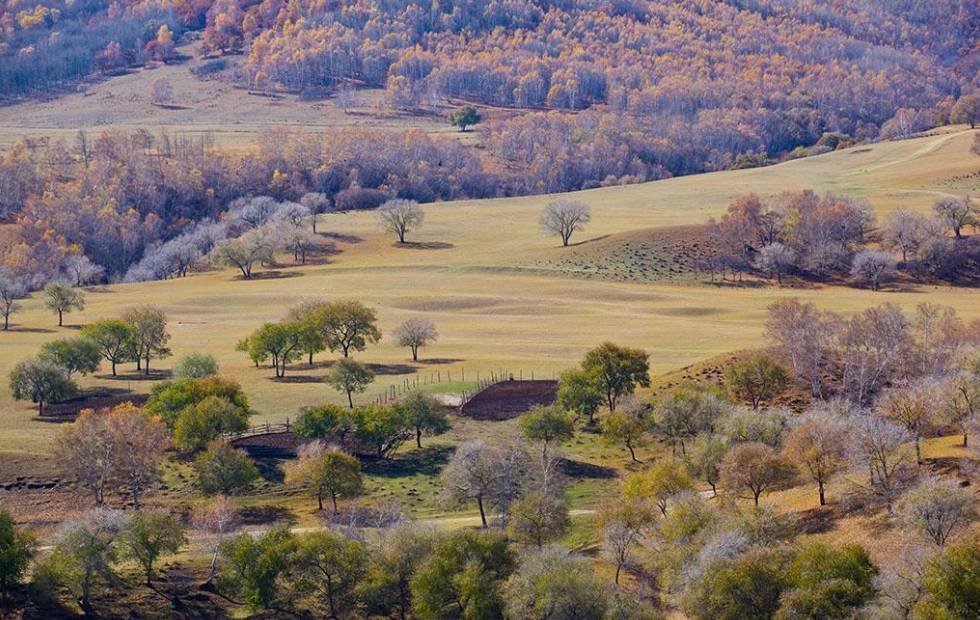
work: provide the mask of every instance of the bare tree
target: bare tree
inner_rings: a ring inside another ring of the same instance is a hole
[[[896,262],[888,252],[871,249],[866,249],[856,254],[853,259],[851,269],[851,275],[870,284],[873,291],[880,290],[881,283],[894,277],[896,269]]]
[[[933,209],[937,216],[950,227],[957,239],[962,238],[962,228],[969,225],[976,226],[980,220],[978,220],[978,209],[973,205],[970,196],[965,196],[961,198],[951,197],[938,198],[933,205]]]
[[[225,536],[232,532],[237,528],[239,520],[238,515],[228,498],[224,495],[217,495],[207,504],[197,506],[192,515],[192,524],[194,528],[206,534],[206,544],[211,557],[209,572],[206,583],[210,584],[217,572],[217,564],[221,546]]]
[[[64,284],[58,283],[51,283],[44,287],[44,302],[46,307],[58,315],[58,327],[63,326],[63,315],[74,310],[82,310],[85,306],[85,299],[82,292]]]
[[[891,214],[882,231],[884,245],[888,248],[901,252],[903,264],[911,258],[917,258],[920,249],[927,239],[932,236],[932,226],[928,219],[919,213],[906,208],[900,208]]]
[[[421,226],[425,215],[415,200],[395,199],[386,202],[377,209],[376,216],[379,224],[383,230],[396,234],[400,243],[405,243],[405,237],[408,232]]]
[[[909,321],[899,307],[889,302],[866,310],[852,317],[841,325],[837,338],[843,371],[843,388],[848,397],[858,403],[867,403],[878,389],[897,375],[912,347],[912,342],[909,330]]]
[[[166,106],[172,103],[174,96],[173,86],[167,78],[162,77],[157,79],[152,83],[150,96],[153,104],[160,106]]]
[[[505,443],[491,446],[482,440],[473,440],[459,445],[442,474],[442,482],[446,498],[452,502],[457,503],[467,500],[476,501],[480,514],[482,527],[486,528],[488,524],[487,515],[488,508],[495,508],[505,514],[512,502],[519,497],[526,484],[530,467],[530,459],[526,450],[517,443]]]
[[[948,482],[933,478],[927,478],[903,496],[898,503],[897,513],[904,524],[911,529],[917,530],[938,546],[943,546],[960,530],[967,529],[977,516],[976,501],[972,493]]]
[[[832,359],[832,341],[840,318],[832,313],[818,310],[812,302],[803,303],[796,299],[774,301],[768,308],[769,315],[766,325],[766,333],[769,340],[790,363],[795,373],[810,384],[812,395],[821,397],[823,390],[823,374],[830,366]]]
[[[920,442],[923,436],[937,425],[936,417],[937,413],[936,404],[943,402],[938,382],[928,379],[892,388],[884,392],[876,404],[876,411],[883,417],[903,427],[913,439],[917,464],[922,465]]]
[[[27,290],[25,285],[19,280],[15,278],[3,270],[0,270],[0,313],[3,317],[3,331],[9,330],[9,321],[11,314],[20,309],[19,304],[15,302],[26,295]]]
[[[870,490],[884,501],[891,515],[894,503],[900,492],[913,456],[913,451],[908,444],[912,438],[903,427],[877,415],[866,413],[857,415],[854,421],[854,449],[857,457],[868,469]]]
[[[317,218],[318,215],[327,211],[331,205],[330,201],[324,193],[318,192],[309,192],[300,197],[300,204],[304,206],[311,213],[312,232],[316,234]]]
[[[899,552],[897,556],[875,580],[875,585],[880,594],[882,611],[886,612],[885,618],[893,617],[903,620],[911,620],[916,617],[916,609],[919,603],[928,593],[926,582],[926,568],[929,555],[923,548],[913,547]]]
[[[654,514],[648,502],[637,500],[625,500],[614,504],[599,514],[598,521],[603,533],[603,552],[616,564],[615,583],[619,586],[621,571],[630,564],[633,552],[641,543],[645,531],[655,519]]]
[[[562,240],[563,246],[568,246],[571,236],[576,232],[584,229],[585,225],[591,221],[590,207],[582,202],[567,200],[560,200],[549,203],[538,220],[542,228],[546,233],[559,236]]]
[[[407,320],[398,327],[393,333],[400,346],[407,347],[411,349],[413,361],[417,361],[419,348],[427,345],[437,340],[438,334],[435,324],[431,320],[422,318],[413,318]]]
[[[761,248],[756,259],[756,266],[771,277],[775,277],[779,285],[782,285],[783,277],[795,264],[797,259],[797,255],[795,251],[779,242],[773,242]]]
[[[128,487],[135,508],[140,508],[140,497],[150,484],[158,478],[158,467],[169,444],[169,435],[166,427],[162,420],[151,416],[130,404],[124,404],[116,407],[109,412],[112,437],[116,459],[114,478]]]
[[[79,287],[96,281],[104,275],[104,269],[100,266],[95,264],[86,256],[82,254],[71,254],[64,260],[63,267],[76,287]]]

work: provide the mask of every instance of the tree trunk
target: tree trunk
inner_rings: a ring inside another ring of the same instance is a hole
[[[630,453],[632,461],[636,463],[640,463],[640,461],[636,458],[635,451],[631,443],[627,443],[626,446],[628,449]]]
[[[968,446],[968,434],[964,431],[962,445],[964,448]]]
[[[353,409],[354,408],[352,400],[352,393],[348,389],[347,393],[349,405],[349,408]]]
[[[318,491],[316,495],[317,500],[318,504],[318,510],[321,511],[323,510],[322,493],[322,491]]]
[[[761,492],[754,492],[754,501],[755,507],[758,507],[759,503],[759,498],[761,494]]]
[[[116,361],[114,358],[111,363],[111,368],[112,376],[117,376],[116,365]]]
[[[308,361],[308,363],[312,368],[313,364],[313,358],[314,352],[312,348],[309,350]]]
[[[718,496],[718,494],[715,482],[708,481],[710,486],[711,486],[713,494],[713,498]]]
[[[142,370],[142,357],[139,353],[137,356],[136,363],[137,364],[136,369],[138,371]]]
[[[144,373],[147,377],[148,376],[150,372],[150,356],[148,352],[145,358],[144,369]]]
[[[818,481],[819,491],[819,498],[820,506],[825,506],[826,504],[825,498],[824,485],[823,481]]]
[[[9,328],[9,313],[5,313],[4,316],[4,331],[7,331]]]
[[[416,438],[417,448],[421,449],[422,445],[421,446],[421,441],[422,431],[421,427],[416,427]]]
[[[614,581],[617,586],[619,586],[620,580],[620,576],[622,567],[622,563],[617,563],[617,565],[615,573]]]
[[[63,326],[63,312],[60,308],[58,311],[58,315],[59,319],[58,324],[59,327]]]
[[[412,353],[413,361],[418,361],[418,347],[416,346],[412,346]]]
[[[337,501],[337,497],[336,492],[331,492],[331,495],[333,507],[333,514],[335,515],[339,514],[339,511]]]
[[[486,518],[482,494],[476,498],[477,499],[481,520],[483,530],[487,528],[487,520]]]
[[[915,439],[915,447],[916,459],[917,465],[921,466],[922,464],[921,450],[920,445],[920,441],[917,436]]]

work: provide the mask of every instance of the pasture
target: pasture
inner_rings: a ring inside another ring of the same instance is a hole
[[[731,197],[750,190],[763,194],[808,187],[865,196],[880,214],[903,204],[926,210],[935,196],[979,189],[978,158],[968,152],[973,132],[957,130],[905,141],[870,145],[765,168],[709,174],[630,186],[591,190],[571,195],[592,205],[593,223],[566,248],[539,232],[536,216],[553,195],[425,205],[426,224],[401,247],[378,231],[372,213],[333,214],[321,217],[320,228],[338,251],[321,264],[303,266],[284,264],[248,282],[223,269],[176,280],[89,288],[85,311],[69,314],[62,330],[35,294],[14,317],[11,331],[1,334],[0,376],[6,377],[15,362],[34,355],[44,341],[71,334],[89,320],[117,315],[133,305],[158,304],[169,316],[174,356],[201,350],[217,356],[223,374],[241,382],[258,414],[255,422],[281,422],[303,406],[342,398],[322,381],[335,354],[318,354],[313,368],[299,362],[277,381],[269,368],[254,368],[234,344],[263,322],[279,320],[292,304],[306,297],[357,298],[375,309],[385,335],[409,317],[427,316],[436,322],[441,338],[415,362],[388,337],[355,357],[372,365],[378,379],[359,400],[363,402],[407,380],[471,381],[499,369],[546,378],[575,364],[587,349],[606,340],[648,349],[656,376],[720,354],[761,345],[767,305],[776,298],[796,296],[842,312],[853,312],[888,300],[909,309],[925,301],[950,305],[966,318],[980,318],[980,294],[976,290],[927,286],[903,287],[878,293],[840,286],[780,288],[758,281],[745,286],[704,283],[690,274],[677,280],[636,282],[595,274],[578,278],[560,262],[573,251],[588,259],[593,248],[607,248],[671,227],[696,224],[723,212]],[[0,389],[0,454],[45,454],[56,426],[37,420],[30,403],[12,401],[5,380]],[[163,371],[146,380],[126,366],[118,379],[101,374],[83,379],[84,386],[142,393],[173,364],[171,358],[155,363]]]

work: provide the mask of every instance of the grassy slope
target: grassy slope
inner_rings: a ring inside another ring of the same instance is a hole
[[[409,364],[406,352],[387,339],[357,357],[378,365],[379,377],[369,396],[418,373],[423,379],[437,372],[456,380],[499,369],[545,376],[573,364],[586,349],[606,339],[643,347],[651,352],[654,373],[662,373],[720,353],[760,344],[766,305],[776,297],[797,296],[817,301],[820,305],[848,312],[888,300],[909,308],[924,301],[947,303],[969,318],[980,316],[980,295],[975,290],[924,288],[876,294],[851,288],[790,289],[717,287],[691,282],[680,284],[641,284],[574,279],[541,268],[564,251],[537,231],[536,215],[551,196],[427,205],[425,227],[413,238],[423,245],[399,248],[377,232],[371,213],[341,214],[323,218],[321,229],[356,238],[338,243],[342,251],[327,265],[281,268],[280,278],[241,282],[225,270],[174,281],[112,286],[88,292],[88,309],[68,316],[67,323],[75,326],[144,303],[157,303],[169,313],[175,355],[203,349],[218,356],[224,374],[242,381],[262,421],[280,421],[306,404],[339,398],[321,381],[325,368],[291,370],[285,383],[273,381],[269,369],[253,369],[233,347],[236,341],[262,322],[280,318],[290,304],[306,296],[356,297],[376,308],[385,334],[406,318],[423,314],[435,319],[443,338],[422,354],[429,362]],[[955,131],[925,138],[858,148],[763,169],[720,173],[582,192],[576,196],[593,206],[593,221],[581,242],[638,229],[696,223],[722,212],[731,197],[745,191],[768,193],[811,186],[867,196],[880,212],[905,204],[925,209],[937,194],[978,189],[978,158],[968,153],[971,132]],[[34,354],[42,342],[74,333],[73,326],[58,330],[36,296],[26,301],[11,333],[1,333],[0,376],[5,377],[14,363]],[[12,402],[5,382],[0,388],[0,452],[46,452],[53,426],[34,420],[30,404]],[[151,384],[130,375],[114,380],[101,376],[84,382],[144,392]]]

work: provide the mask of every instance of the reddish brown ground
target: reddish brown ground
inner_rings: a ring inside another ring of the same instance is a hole
[[[461,415],[480,420],[505,420],[514,418],[528,411],[535,406],[547,406],[553,404],[556,398],[558,383],[553,380],[507,380],[490,386],[477,394],[461,408]]]

